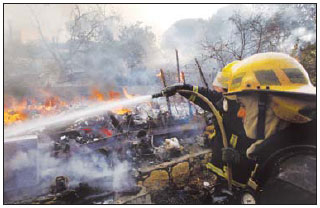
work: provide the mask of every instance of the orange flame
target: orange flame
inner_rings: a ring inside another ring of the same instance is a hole
[[[116,109],[112,110],[112,112],[119,115],[122,115],[133,112],[129,109],[125,108],[119,108],[121,109]]]
[[[135,96],[139,96],[137,95],[129,94],[125,87],[123,87],[123,94],[124,94],[126,98],[131,99],[135,97]]]
[[[17,112],[10,110],[4,112],[4,124],[9,125],[10,125],[16,122],[25,120],[27,119],[27,115],[22,112]]]
[[[119,92],[113,91],[112,90],[108,91],[108,99],[105,99],[104,94],[100,92],[100,91],[95,88],[92,91],[92,96],[91,94],[90,99],[100,101],[106,101],[111,102],[117,100],[119,100],[121,95]],[[112,112],[115,113],[119,115],[124,115],[124,114],[132,112],[130,109],[122,108],[121,106],[114,109],[113,108]],[[127,94],[126,95],[124,91],[124,93],[125,95],[130,96],[126,91]]]
[[[164,74],[162,69],[160,69],[160,73],[159,73],[156,76],[159,77],[159,78],[163,83],[165,83],[165,80],[164,80]],[[164,84],[165,85],[165,84]]]
[[[180,72],[180,79],[182,83],[185,83],[185,77],[184,72]]]
[[[27,115],[24,112],[27,106],[27,101],[26,99],[22,99],[22,100],[20,103],[12,97],[8,97],[7,99],[7,103],[4,106],[4,123],[5,125],[9,125],[19,121],[22,121],[27,119]],[[5,97],[7,97],[6,95]]]
[[[65,106],[66,104],[66,102],[60,100],[59,97],[54,96],[50,96],[52,97],[47,98],[44,105],[45,106],[45,110],[49,111],[55,108],[59,108]]]
[[[91,100],[103,101],[104,100],[104,96],[98,89],[94,88],[91,90],[91,96],[88,98]]]
[[[87,97],[79,96],[72,99],[67,103],[64,100],[57,96],[52,95],[52,94],[45,90],[40,89],[38,98],[24,98],[20,100],[15,99],[11,96],[4,95],[5,100],[4,105],[4,125],[10,125],[16,122],[21,122],[27,119],[37,116],[52,114],[61,112],[65,106],[70,105],[82,103],[89,99],[91,100],[112,102],[121,98],[121,93],[114,91],[110,91],[106,93],[101,92],[96,88],[91,88],[91,94]],[[132,110],[121,106],[117,106],[117,108],[113,109],[112,112],[121,115],[127,114],[132,112]],[[123,92],[124,96],[130,99],[134,97],[134,95],[128,93],[128,92],[124,87]]]
[[[120,93],[118,92],[113,91],[109,91],[108,93],[110,100],[118,100],[120,97]]]
[[[16,122],[24,121],[25,120],[32,117],[34,112],[36,112],[39,114],[43,114],[45,115],[57,112],[60,108],[66,105],[67,103],[61,100],[59,97],[50,95],[48,92],[42,90],[38,90],[42,96],[44,95],[47,97],[43,104],[36,99],[32,98],[24,98],[20,101],[17,100],[10,96],[5,96],[4,115],[4,124],[6,125],[10,125]]]

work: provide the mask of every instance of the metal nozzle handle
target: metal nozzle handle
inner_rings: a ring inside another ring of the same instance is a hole
[[[162,91],[159,93],[153,94],[152,97],[153,98],[163,97],[164,95]]]

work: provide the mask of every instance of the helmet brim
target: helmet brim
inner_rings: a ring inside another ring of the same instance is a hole
[[[297,99],[301,99],[308,100],[312,101],[312,100],[316,101],[316,88],[311,86],[309,87],[305,87],[298,90],[292,91],[285,91],[267,90],[263,89],[259,90],[248,89],[248,90],[237,91],[228,93],[225,93],[224,96],[232,100],[234,100],[236,96],[247,95],[254,93],[263,93],[276,95],[288,97],[293,97]]]

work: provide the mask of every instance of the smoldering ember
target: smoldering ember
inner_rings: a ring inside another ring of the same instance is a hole
[[[221,99],[222,111],[214,100],[217,79],[223,68],[234,61],[241,61],[256,54],[274,52],[287,54],[299,62],[310,78],[310,85],[316,85],[316,4],[253,4],[225,5],[219,4],[197,5],[160,5],[64,4],[4,4],[4,155],[3,204],[220,204],[267,203],[258,199],[258,189],[252,189],[252,177],[258,166],[243,167],[249,179],[244,185],[236,181],[237,175],[228,161],[220,169],[211,164],[220,152],[215,152],[214,142],[220,138],[221,148],[232,147],[236,149],[237,139],[240,146],[241,133],[229,133],[227,126],[237,125],[236,115],[228,120],[224,116],[229,106],[225,98]],[[312,196],[316,193],[316,185],[307,187],[298,183],[297,187],[302,188]],[[155,20],[150,12],[166,14],[170,20]],[[285,79],[278,81],[300,79],[299,74],[290,71]],[[313,148],[306,150],[313,160]],[[232,134],[226,145],[223,138]],[[239,154],[247,159],[245,149]],[[311,168],[315,164],[303,159]],[[313,109],[315,105],[307,103],[308,109]],[[314,177],[317,172],[305,171]],[[227,83],[237,84],[235,79]],[[314,115],[308,111],[305,116]],[[190,9],[196,11],[191,16]]]

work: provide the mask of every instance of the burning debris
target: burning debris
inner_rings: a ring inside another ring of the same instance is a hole
[[[5,203],[65,204],[98,203],[135,203],[128,199],[134,195],[147,197],[145,202],[151,203],[150,188],[144,188],[142,194],[141,189],[144,185],[138,185],[140,180],[144,180],[148,173],[141,173],[141,168],[160,165],[173,159],[181,157],[190,153],[199,151],[204,147],[197,144],[195,139],[197,135],[201,135],[206,123],[206,115],[198,113],[190,117],[188,106],[182,103],[170,113],[160,98],[157,103],[151,102],[139,104],[133,108],[117,107],[100,115],[75,120],[66,126],[57,128],[49,126],[39,131],[35,131],[37,148],[33,149],[33,153],[41,157],[36,160],[37,168],[30,172],[37,175],[38,179],[32,179],[32,183],[20,187],[8,182],[5,183]],[[33,102],[36,106],[19,104],[19,111],[25,113],[26,118],[39,117],[44,117],[49,113],[59,113],[68,108],[81,108],[83,104],[72,102],[68,104],[52,97],[42,104]],[[88,98],[89,100],[113,102],[119,100],[120,93],[112,91],[108,93],[108,100],[104,94],[93,88],[92,93]],[[22,177],[24,169],[21,167],[11,168],[7,168],[7,175],[14,173],[15,176],[7,180],[14,182],[18,177]],[[7,157],[14,156],[20,152],[21,137],[18,136],[15,145],[16,151],[5,151]],[[86,168],[91,167],[88,175],[83,171],[74,173],[80,167]],[[129,99],[133,99],[135,95],[130,95],[125,87],[122,93]],[[6,123],[7,126],[14,127],[19,120],[17,119]],[[7,110],[17,108],[12,104],[7,106]],[[35,191],[29,193],[25,192],[32,186]],[[10,149],[7,142],[4,149]],[[127,181],[125,185],[121,184],[123,180]],[[126,168],[120,168],[123,163]],[[93,174],[98,170],[100,174]],[[30,109],[39,109],[32,112]],[[65,165],[68,169],[63,171]],[[8,166],[13,165],[8,161]],[[23,193],[18,196],[17,193]],[[105,171],[106,175],[102,176]]]
[[[86,97],[76,97],[69,101],[64,99],[45,91],[41,90],[42,95],[37,98],[24,98],[19,101],[9,96],[5,96],[4,113],[4,124],[9,125],[29,119],[32,119],[44,116],[57,114],[66,110],[71,109],[75,109],[83,107],[91,103],[87,101],[96,102],[105,102],[112,102],[120,99],[122,95],[118,92],[110,91],[107,93],[101,93],[97,88],[92,88],[91,93]],[[118,114],[123,114],[131,112],[131,110],[120,106],[112,111]],[[125,96],[132,99],[134,97],[127,92],[125,92]]]

